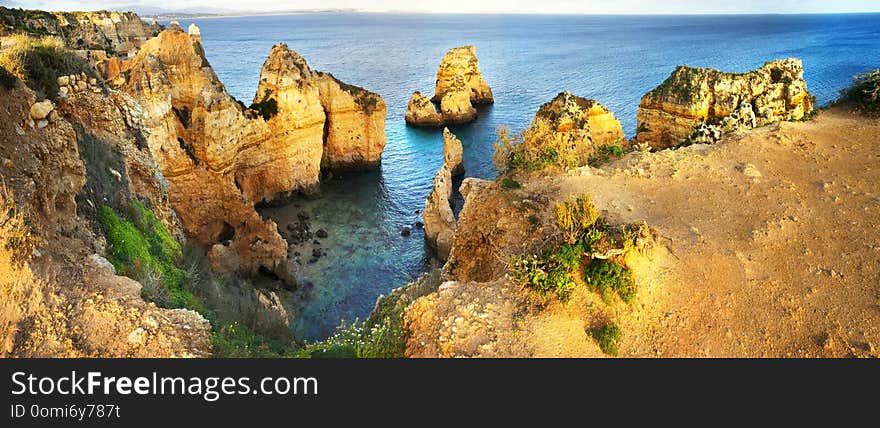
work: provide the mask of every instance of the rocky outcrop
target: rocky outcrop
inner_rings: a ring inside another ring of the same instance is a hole
[[[447,128],[444,128],[443,132],[444,150],[444,164],[449,169],[452,176],[457,176],[464,173],[463,158],[463,149],[461,141]]]
[[[443,59],[438,69],[435,92],[432,100],[439,103],[448,92],[466,91],[471,104],[494,103],[494,98],[490,88],[483,78],[479,68],[474,46],[464,46],[450,49]]]
[[[106,51],[110,53],[125,56],[133,53],[150,38],[158,34],[160,28],[156,23],[148,24],[133,12],[110,12],[106,11],[86,12],[50,12],[10,9],[0,6],[0,35],[16,32],[57,36],[64,40],[67,46],[72,49],[86,50],[90,49]]]
[[[450,88],[444,94],[440,102],[440,110],[445,123],[457,124],[460,123],[466,123],[474,120],[477,115],[477,111],[473,106],[471,101],[469,92],[465,86],[463,77],[456,76]]]
[[[534,120],[544,120],[559,137],[581,148],[585,151],[591,151],[593,147],[602,145],[619,144],[623,142],[624,136],[621,124],[608,109],[597,101],[577,96],[567,91],[557,95],[554,99],[540,107]]]
[[[688,139],[701,124],[720,121],[748,103],[755,114],[757,127],[784,120],[798,120],[814,109],[814,98],[807,90],[803,75],[802,61],[795,59],[786,59],[766,63],[762,68],[744,73],[730,73],[709,69],[680,66],[659,86],[645,95],[639,104],[637,141],[642,144],[648,144],[654,149],[661,149],[678,145]]]
[[[326,115],[326,132],[323,149],[322,167],[334,170],[357,169],[365,169],[378,167],[386,144],[385,123],[387,108],[385,102],[379,95],[358,87],[341,82],[330,74],[318,72],[316,78],[322,106]]]
[[[283,44],[274,46],[262,69],[258,90],[251,108],[247,109],[228,94],[206,60],[197,28],[190,28],[188,35],[177,24],[145,44],[127,68],[129,77],[123,88],[144,106],[145,124],[150,130],[147,142],[169,183],[171,200],[187,234],[201,244],[211,246],[210,256],[215,267],[227,270],[250,272],[267,270],[292,283],[292,269],[287,259],[287,245],[278,232],[275,222],[261,219],[253,204],[281,199],[293,193],[317,193],[321,168],[360,168],[378,165],[385,142],[385,104],[378,95],[340,82],[328,74],[312,71],[300,56]]]
[[[456,226],[456,222],[450,201],[452,194],[452,177],[463,174],[464,170],[462,162],[463,151],[461,141],[445,127],[443,134],[444,146],[444,162],[434,177],[432,190],[426,199],[425,208],[422,214],[424,225],[426,242],[435,249],[438,257],[443,260],[448,259],[452,248],[452,242]]]
[[[417,126],[436,127],[442,126],[444,122],[443,116],[438,112],[436,107],[432,101],[427,97],[416,91],[412,95],[407,105],[407,109],[405,115],[405,123]]]
[[[452,240],[454,234],[456,221],[450,203],[452,192],[452,174],[445,161],[434,177],[432,190],[426,199],[423,219],[425,230],[425,238],[428,245],[435,249],[438,257],[443,260],[447,259],[451,250]]]
[[[373,168],[379,165],[386,140],[384,123],[387,111],[386,104],[379,95],[337,80],[331,74],[313,71],[302,57],[282,43],[274,46],[263,68],[254,104],[268,121],[274,135],[282,135],[294,123],[300,136],[288,136],[284,138],[301,142],[308,147],[310,160],[303,165],[316,180],[321,167],[335,170]],[[317,163],[312,159],[317,154]]]

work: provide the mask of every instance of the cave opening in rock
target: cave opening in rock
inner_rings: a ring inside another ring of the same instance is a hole
[[[228,223],[224,221],[223,227],[218,237],[218,241],[223,244],[227,245],[234,239],[235,235],[235,231],[233,227]]]

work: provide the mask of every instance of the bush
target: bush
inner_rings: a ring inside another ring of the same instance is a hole
[[[212,326],[212,333],[213,357],[218,358],[275,358],[296,356],[294,349],[290,346],[262,335],[237,322],[221,323],[209,316]]]
[[[37,93],[39,97],[54,99],[58,93],[57,77],[65,75],[85,73],[90,77],[96,77],[94,69],[83,59],[65,47],[63,41],[54,37],[48,37],[36,38],[23,35],[13,36],[14,45],[0,52],[0,65],[23,82]]]
[[[608,355],[615,356],[618,354],[618,345],[621,335],[621,330],[616,324],[611,323],[592,330],[591,335],[596,341],[603,353]]]
[[[624,302],[629,303],[634,299],[636,292],[636,285],[629,270],[622,265],[607,260],[595,259],[584,269],[584,280],[593,292],[597,291],[600,292],[603,300],[606,304],[610,304],[611,300],[612,292],[617,293]]]
[[[590,195],[580,195],[579,197],[571,196],[567,202],[557,202],[554,208],[554,218],[565,242],[569,244],[575,244],[594,228],[600,216],[598,210],[592,202]]]
[[[588,163],[591,166],[596,167],[607,162],[613,158],[619,158],[623,157],[625,153],[623,149],[618,143],[609,145],[607,144],[603,144],[597,147],[594,152],[589,158]]]
[[[518,285],[531,288],[543,295],[548,296],[555,293],[561,301],[566,301],[573,290],[575,285],[571,271],[565,263],[558,259],[543,253],[541,257],[537,255],[515,257],[508,262],[511,280]]]
[[[531,127],[519,135],[513,134],[505,127],[499,128],[497,132],[498,137],[494,147],[493,161],[499,173],[503,174],[515,170],[521,170],[536,171],[551,166],[566,168],[577,167],[580,163],[580,158],[576,145],[569,139],[555,132],[549,124],[542,118],[536,118]]]
[[[864,113],[874,116],[880,115],[880,69],[875,70],[856,76],[852,85],[841,92],[840,101],[855,103]]]
[[[505,177],[501,182],[501,185],[502,189],[507,190],[518,189],[522,187],[520,183],[514,179],[509,177]]]
[[[147,209],[140,201],[134,200],[130,206],[129,220],[121,217],[111,207],[104,205],[99,208],[99,219],[105,231],[108,245],[108,258],[120,273],[132,277],[143,284],[145,297],[163,307],[199,310],[201,306],[186,286],[191,280],[186,271],[180,268],[182,257],[181,247],[151,210]]]

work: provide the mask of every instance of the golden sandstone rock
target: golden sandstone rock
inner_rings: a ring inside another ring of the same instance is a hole
[[[464,84],[468,91],[470,101],[475,104],[495,102],[490,88],[483,78],[479,68],[474,46],[464,46],[451,49],[444,57],[438,69],[435,91],[433,101],[440,102],[447,92],[460,90],[455,79],[459,76],[464,79]]]
[[[287,244],[281,237],[274,222],[262,219],[253,207],[256,202],[276,200],[296,192],[317,193],[321,167],[360,167],[378,164],[385,142],[384,126],[385,105],[379,96],[337,81],[329,75],[311,71],[301,57],[282,44],[274,46],[263,68],[253,109],[247,109],[228,94],[206,60],[199,37],[186,34],[175,25],[144,45],[129,67],[130,75],[123,88],[143,104],[146,127],[150,129],[148,144],[169,183],[171,201],[187,234],[202,245],[213,245],[209,255],[216,267],[245,272],[271,271],[289,283],[293,281],[287,257]]]
[[[577,96],[567,91],[557,95],[553,100],[542,105],[536,114],[535,120],[541,120],[550,125],[550,129],[556,133],[558,138],[562,138],[583,149],[591,152],[594,147],[605,144],[609,145],[623,142],[624,135],[621,124],[608,109],[596,101]]]
[[[443,132],[444,150],[444,163],[448,168],[453,176],[457,176],[464,173],[463,158],[463,150],[462,143],[448,128],[444,128]]]
[[[756,116],[758,126],[785,120],[797,120],[813,110],[815,99],[807,90],[803,75],[803,65],[800,59],[787,59],[769,62],[760,68],[744,73],[728,73],[717,70],[679,66],[666,81],[643,97],[639,105],[637,142],[649,144],[655,150],[671,147],[684,142],[700,124],[710,120],[724,118],[736,110],[744,103],[749,103]]]
[[[442,126],[444,122],[443,117],[437,110],[437,108],[429,98],[416,91],[412,95],[408,103],[405,118],[406,123],[419,126]]]

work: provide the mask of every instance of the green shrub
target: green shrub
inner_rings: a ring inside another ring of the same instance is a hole
[[[130,206],[130,220],[119,216],[114,209],[104,204],[99,209],[99,220],[104,228],[108,245],[108,258],[120,273],[134,278],[143,284],[145,297],[164,307],[200,310],[201,306],[187,287],[191,280],[188,276],[188,272],[180,268],[182,254],[180,246],[163,224],[140,201],[134,200]]]
[[[257,333],[237,322],[223,323],[211,319],[212,331],[213,358],[275,358],[295,356],[295,348]]]
[[[507,127],[498,128],[493,158],[496,168],[501,174],[516,170],[536,171],[551,166],[557,166],[563,168],[570,168],[580,165],[580,157],[575,144],[555,132],[547,121],[541,118],[536,118],[531,127],[518,135],[511,133]]]
[[[595,167],[605,163],[614,158],[619,158],[623,157],[625,153],[622,147],[617,143],[609,145],[605,144],[598,146],[588,160],[588,165]]]
[[[501,185],[502,189],[507,190],[518,189],[522,187],[520,183],[514,179],[509,177],[505,177],[501,182]]]
[[[544,254],[540,257],[536,255],[528,255],[516,257],[508,262],[511,280],[518,285],[533,289],[543,295],[547,296],[555,293],[563,301],[567,300],[574,288],[575,284],[570,269],[564,264],[552,256]]]
[[[880,115],[880,68],[870,72],[862,74],[856,76],[852,85],[841,92],[840,101],[849,102],[853,103],[865,113],[874,116]]]
[[[617,293],[623,301],[628,303],[632,301],[636,293],[636,285],[629,270],[621,265],[607,260],[595,259],[584,269],[584,280],[593,292],[597,291],[600,292],[603,300],[606,304],[610,304],[612,293]]]
[[[618,345],[621,335],[621,330],[616,324],[611,323],[592,330],[591,334],[596,341],[602,352],[608,355],[615,356],[618,354]]]

